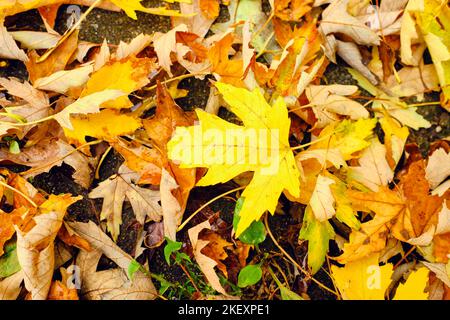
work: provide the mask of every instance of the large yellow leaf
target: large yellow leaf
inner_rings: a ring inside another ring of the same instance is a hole
[[[122,60],[108,63],[92,75],[81,95],[83,97],[93,93],[109,89],[116,89],[128,94],[141,88],[149,83],[148,75],[156,66],[152,59],[144,58],[137,58],[133,55]],[[129,108],[133,105],[127,96],[125,96],[103,103],[101,107],[118,109],[125,108]]]
[[[238,88],[222,83],[216,83],[216,87],[230,106],[230,110],[238,116],[243,122],[243,126],[232,124],[218,117],[197,109],[197,114],[200,121],[199,125],[188,127],[177,127],[174,136],[168,144],[168,153],[171,160],[180,162],[182,167],[190,168],[195,167],[205,167],[209,169],[207,173],[196,185],[203,186],[226,182],[243,172],[254,171],[254,176],[242,195],[245,199],[236,233],[237,238],[253,221],[258,220],[266,210],[274,213],[280,195],[285,189],[292,195],[298,198],[300,189],[299,180],[300,174],[288,141],[290,121],[285,103],[281,98],[276,101],[272,107],[266,102],[258,88],[251,92],[245,89]]]
[[[331,266],[331,271],[336,284],[344,300],[383,300],[385,292],[390,283],[390,279],[393,272],[393,268],[392,264],[387,264],[383,266],[378,266],[379,254],[373,254],[365,258],[352,262],[347,263],[344,267]]]
[[[404,284],[399,284],[395,295],[394,300],[428,300],[428,295],[424,291],[428,281],[429,271],[427,268],[423,267],[409,275],[408,278]]]
[[[81,144],[86,143],[86,136],[102,139],[114,138],[121,135],[133,133],[136,130],[141,126],[141,121],[130,115],[124,114],[120,114],[117,110],[105,109],[98,113],[71,115],[71,121],[73,129],[64,128],[64,130],[66,137],[76,144]]]

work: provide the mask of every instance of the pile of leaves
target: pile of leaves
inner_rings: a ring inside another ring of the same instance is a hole
[[[0,299],[154,299],[158,298],[223,299],[251,298],[304,299],[331,297],[338,299],[450,299],[450,144],[448,136],[433,142],[427,150],[420,149],[409,139],[410,133],[432,125],[418,110],[439,104],[443,113],[450,111],[450,6],[443,0],[306,0],[275,0],[268,3],[257,0],[190,0],[148,9],[138,0],[0,0],[0,60],[3,67],[14,59],[25,65],[29,79],[0,78]],[[126,12],[130,19],[137,19],[136,11],[171,17],[172,29],[166,33],[142,34],[117,46],[79,40],[79,25],[94,8]],[[189,93],[178,84],[189,77],[205,81],[211,89],[205,109],[186,110],[175,103]],[[56,169],[66,168],[80,192],[60,194],[38,186],[38,177]],[[80,20],[62,34],[55,31],[58,8],[65,3],[83,5],[86,9]],[[37,8],[47,31],[17,30],[7,22],[13,16]],[[136,241],[132,249],[117,245],[124,231],[124,211],[132,211]],[[164,255],[163,263],[181,269],[186,284],[154,271],[158,252]],[[354,84],[327,83],[326,70],[336,64],[345,66]],[[96,202],[102,208],[86,219],[69,214],[74,206],[85,200]],[[123,159],[111,176],[102,177],[100,173],[112,154]],[[251,157],[266,150],[269,142],[275,156],[255,163]],[[239,143],[219,139],[235,129],[245,134]],[[256,142],[246,138],[257,130],[267,130],[269,137]],[[213,204],[227,199],[232,206],[232,215]],[[243,157],[229,161],[213,161],[241,152]],[[195,136],[198,131],[212,130],[216,135]],[[271,231],[277,218],[288,222]],[[199,145],[207,153],[197,157]]]

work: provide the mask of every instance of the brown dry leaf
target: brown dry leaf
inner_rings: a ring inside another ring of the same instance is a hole
[[[64,223],[60,229],[58,233],[58,238],[64,242],[66,244],[70,246],[74,246],[80,249],[87,251],[91,251],[93,249],[92,248],[88,241],[87,241],[79,236],[68,224]]]
[[[133,261],[132,257],[123,251],[94,223],[91,220],[89,223],[73,222],[67,223],[73,230],[87,241],[95,250],[88,252],[81,250],[76,261],[81,270],[81,285],[80,296],[87,299],[98,300],[151,300],[156,298],[157,292],[150,277],[141,271],[137,271],[134,275],[133,280],[127,278],[127,274],[129,266]],[[97,272],[97,265],[102,253],[117,264],[120,268],[101,271]]]
[[[224,248],[232,246],[232,243],[230,243],[224,239],[218,234],[215,232],[209,232],[199,238],[204,241],[208,241],[208,243],[201,251],[201,253],[214,260],[217,264],[217,268],[228,278],[227,270],[225,265],[222,261],[226,259],[229,256]]]
[[[23,280],[23,273],[24,272],[20,271],[0,281],[0,300],[16,300],[19,295],[21,291],[21,284]]]
[[[160,186],[161,202],[162,211],[164,228],[164,236],[176,242],[176,236],[177,228],[181,223],[183,212],[179,202],[176,197],[172,194],[172,190],[176,190],[179,187],[176,183],[173,177],[163,168],[162,171]]]
[[[194,187],[196,180],[196,169],[186,168],[188,169],[181,168],[168,159],[167,154],[167,142],[171,139],[176,127],[193,125],[194,117],[192,114],[184,112],[174,101],[167,90],[160,84],[158,84],[157,91],[157,104],[156,113],[154,117],[150,119],[143,120],[144,127],[149,137],[153,141],[160,152],[163,166],[174,178],[179,187],[173,192],[181,206],[183,213],[185,208],[190,191]]]
[[[23,271],[25,284],[26,289],[29,291],[33,300],[46,300],[51,284],[55,262],[55,245],[54,241],[61,226],[68,207],[82,197],[72,197],[69,195],[50,195],[49,199],[40,205],[38,212],[33,218],[35,225],[30,229],[25,231],[22,227],[16,227],[17,235],[17,254],[19,263]]]
[[[50,4],[52,5],[45,6],[38,8],[39,13],[43,20],[46,26],[52,29],[54,28],[59,8],[60,8],[61,4]]]
[[[7,29],[3,25],[3,21],[0,17],[0,57],[7,59],[15,59],[26,62],[28,58],[24,51],[19,48],[16,43],[12,36],[8,33]]]
[[[40,140],[39,143],[28,148],[23,148],[19,154],[13,154],[4,149],[0,149],[0,163],[7,162],[11,162],[31,167],[32,168],[20,174],[26,178],[33,177],[43,172],[47,172],[52,168],[56,166],[60,166],[63,162],[74,168],[73,178],[75,182],[88,189],[92,181],[92,167],[90,159],[64,141],[54,138]]]
[[[373,219],[367,222],[361,224],[360,230],[353,230],[350,236],[349,243],[344,244],[344,253],[336,259],[341,263],[345,263],[363,258],[374,252],[380,252],[386,245],[387,238],[389,233],[389,224],[406,210],[405,201],[398,192],[391,190],[384,186],[381,186],[378,192],[362,192],[350,190],[346,193],[354,210],[366,212],[374,212],[375,214]]]
[[[125,199],[129,200],[137,220],[143,226],[147,217],[154,221],[160,221],[162,214],[161,207],[159,203],[161,197],[160,192],[140,187],[136,185],[139,178],[139,174],[122,165],[119,169],[117,174],[102,182],[88,194],[90,198],[103,198],[102,210],[100,216],[100,220],[107,220],[107,228],[115,241],[120,233],[120,226],[122,223],[122,209]]]
[[[156,185],[160,184],[161,178],[161,169],[165,163],[160,152],[156,149],[147,147],[138,142],[134,141],[129,142],[123,139],[119,138],[110,141],[110,145],[118,152],[120,153],[125,160],[126,166],[140,175],[138,183],[145,184],[152,184]]]
[[[215,19],[208,19],[205,15],[201,14],[197,14],[200,10],[200,0],[192,0],[191,3],[182,2],[178,5],[180,5],[180,12],[187,16],[183,17],[173,17],[173,24],[176,25],[184,24],[188,27],[188,31],[198,35],[200,37],[205,37],[209,30]]]
[[[79,300],[78,296],[77,291],[76,289],[69,289],[63,282],[59,281],[53,281],[50,288],[47,298],[47,300]]]
[[[442,207],[443,201],[442,197],[429,195],[430,186],[425,176],[425,164],[424,160],[419,160],[410,164],[408,168],[400,177],[400,182],[399,186],[406,200],[407,209],[398,219],[393,227],[392,232],[399,240],[406,241],[420,236],[432,229],[429,240],[424,239],[423,241],[431,241],[431,237],[438,222],[438,215]]]
[[[133,39],[128,43],[121,41],[118,46],[114,58],[117,60],[121,60],[140,53],[144,49],[149,46],[153,39],[151,35],[141,33]]]
[[[202,230],[207,229],[211,230],[211,226],[208,220],[207,220],[202,223],[198,224],[197,226],[193,227],[188,230],[189,238],[192,245],[194,255],[195,259],[199,266],[201,270],[207,279],[212,288],[224,295],[229,296],[224,289],[220,283],[219,277],[217,275],[214,269],[217,265],[217,262],[209,257],[202,253],[202,249],[204,249],[209,243],[209,241],[199,239],[199,235]]]
[[[71,58],[77,49],[78,43],[78,30],[76,30],[60,45],[49,55],[49,57],[42,62],[38,62],[39,56],[35,51],[29,52],[29,60],[26,64],[27,70],[29,74],[30,81],[34,84],[38,79],[43,78],[49,76],[58,71],[61,71],[65,69]]]
[[[303,16],[311,10],[314,2],[313,0],[274,0],[274,8],[275,16],[283,20],[288,21],[296,21],[300,20]]]

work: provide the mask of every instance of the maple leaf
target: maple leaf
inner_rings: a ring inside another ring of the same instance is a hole
[[[391,277],[393,273],[393,264],[387,264],[383,266],[379,266],[379,254],[372,254],[360,260],[347,263],[344,267],[331,266],[331,272],[335,282],[344,300],[384,300],[386,291],[391,282]]]
[[[102,210],[100,216],[101,221],[107,219],[107,227],[115,241],[120,233],[120,226],[122,222],[122,209],[125,199],[129,200],[135,214],[137,221],[143,225],[147,216],[154,221],[159,221],[162,215],[161,208],[158,202],[160,201],[160,192],[140,187],[134,184],[138,181],[139,175],[123,165],[119,169],[118,174],[110,177],[109,179],[102,182],[93,190],[89,194],[89,198],[103,198]]]
[[[279,196],[285,189],[294,196],[299,196],[299,180],[300,174],[288,141],[290,122],[285,104],[280,97],[272,107],[266,102],[261,92],[257,89],[251,92],[222,83],[216,83],[217,88],[234,113],[243,121],[244,126],[237,126],[201,110],[196,111],[201,124],[187,128],[178,127],[173,138],[168,143],[169,158],[173,161],[179,161],[182,168],[205,167],[209,169],[206,175],[198,182],[196,186],[206,186],[228,181],[243,172],[254,171],[254,176],[242,195],[245,199],[240,215],[241,217],[236,232],[237,238],[254,221],[258,220],[263,214],[267,210],[273,214],[277,205]],[[243,135],[245,141],[224,142],[225,136],[237,130],[242,134],[251,134],[256,130],[262,130],[267,137],[265,141],[253,141],[251,145]],[[264,154],[267,150],[269,142],[273,151],[265,163],[252,163],[251,157],[256,154]],[[217,139],[221,139],[222,143],[215,141],[203,135],[200,141],[193,140],[195,130],[211,131]],[[200,148],[201,152],[207,151],[207,156],[199,160],[191,157],[192,153],[182,151],[188,149],[198,154]],[[227,164],[230,154],[233,158]],[[213,158],[208,158],[212,151]],[[211,159],[219,159],[212,163]]]
[[[130,56],[119,61],[112,61],[107,63],[100,69],[93,73],[86,85],[86,87],[81,94],[81,98],[94,93],[110,89],[119,90],[127,94],[129,94],[141,88],[149,83],[148,75],[156,68],[156,66],[153,60],[148,58],[137,58],[134,56]],[[128,97],[124,96],[114,100],[103,103],[101,107],[106,108],[120,109],[123,108],[129,108],[133,105]]]

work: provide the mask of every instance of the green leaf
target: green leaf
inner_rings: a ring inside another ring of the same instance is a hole
[[[167,244],[166,245],[164,248],[164,253],[165,259],[168,265],[170,265],[170,258],[171,254],[181,249],[182,245],[182,243],[181,242],[173,241],[166,237]]]
[[[269,270],[269,271],[272,277],[277,284],[280,290],[282,300],[304,300],[301,296],[287,288],[280,282],[278,278],[271,269],[270,267]]]
[[[128,268],[128,276],[130,280],[133,280],[134,274],[143,267],[142,266],[142,265],[135,260],[133,259],[129,265]]]
[[[299,238],[304,240],[308,240],[308,262],[313,274],[317,272],[325,261],[325,257],[329,247],[329,240],[334,238],[335,234],[333,229],[329,222],[327,221],[322,222],[316,219],[309,205],[306,209],[302,227],[300,231]]]
[[[5,245],[4,249],[5,253],[0,257],[0,278],[3,278],[8,277],[12,275],[21,270],[20,264],[19,264],[17,256],[16,243],[12,243]]]
[[[20,151],[20,147],[17,141],[14,140],[10,142],[9,147],[9,152],[13,154],[18,154],[22,151]]]
[[[259,282],[262,276],[262,270],[260,266],[261,265],[248,265],[241,270],[238,276],[238,285],[241,289],[242,288],[253,285]]]
[[[266,236],[265,226],[262,221],[255,221],[237,238],[244,243],[249,244],[255,245],[261,243],[265,240]],[[240,212],[242,208],[245,199],[241,197],[237,200],[234,213],[233,222],[233,229],[236,230],[240,219]]]

